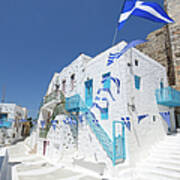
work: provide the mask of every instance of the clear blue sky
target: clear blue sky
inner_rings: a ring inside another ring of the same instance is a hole
[[[67,65],[82,52],[88,55],[93,56],[110,47],[112,42],[113,36],[120,12],[124,0],[1,0],[0,3],[0,74],[0,98],[2,95],[2,87],[6,86],[6,102],[13,102],[19,105],[26,106],[29,110],[29,116],[36,117],[37,112],[40,102],[46,91],[49,82],[55,72],[60,72],[63,67]],[[118,34],[117,42],[123,40],[130,41],[139,38],[145,38],[148,33],[156,29],[160,28],[163,24],[152,23],[146,20],[134,17],[132,17]],[[144,0],[147,1],[153,1],[162,4],[164,0]]]

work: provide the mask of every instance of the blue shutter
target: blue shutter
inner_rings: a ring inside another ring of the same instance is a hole
[[[108,106],[107,108],[103,108],[103,112],[101,112],[101,120],[107,120],[108,118]]]
[[[160,85],[161,90],[163,87],[164,89],[164,84],[161,80]]]
[[[92,106],[93,100],[93,80],[89,80],[85,82],[85,101],[87,106]]]
[[[140,77],[135,75],[134,77],[135,83],[135,88],[139,90],[140,88],[140,82],[141,78]]]
[[[104,78],[108,78],[104,81],[103,85],[103,88],[106,88],[110,89],[111,85],[110,74],[110,72],[107,73],[102,75],[103,80]],[[107,108],[103,108],[103,112],[101,112],[101,120],[107,120],[108,118],[108,106]]]
[[[110,86],[111,82],[110,84],[110,78],[106,80],[103,84],[103,88],[109,88],[110,90]],[[104,78],[106,78],[110,77],[110,72],[107,73],[102,76]]]

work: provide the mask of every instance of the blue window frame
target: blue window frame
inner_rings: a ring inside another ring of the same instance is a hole
[[[163,87],[164,89],[164,84],[161,80],[160,85],[161,90]]]
[[[93,80],[92,79],[85,82],[85,101],[87,106],[92,106],[93,100]]]
[[[5,121],[7,121],[7,117],[8,115],[4,113],[0,114],[0,120]]]
[[[110,81],[110,77],[109,79],[110,75],[110,72],[107,73],[102,75],[103,79],[106,78],[108,79],[103,83],[103,88],[109,88],[110,89],[111,82]]]
[[[139,90],[140,89],[140,85],[141,77],[140,77],[136,75],[134,77],[135,84],[135,88]]]
[[[101,113],[101,120],[107,120],[108,118],[108,106],[107,108],[103,108],[103,111]]]
[[[102,77],[104,79],[106,79],[103,84],[103,88],[108,88],[109,90],[111,86],[110,73],[110,72],[103,74]],[[104,110],[101,112],[101,120],[107,120],[108,118],[108,107],[102,109]]]

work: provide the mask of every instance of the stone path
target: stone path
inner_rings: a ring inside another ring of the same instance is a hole
[[[39,156],[25,153],[27,152],[26,147],[21,143],[13,146],[9,149],[9,157],[14,163],[20,160],[20,164],[16,164],[13,168],[12,174],[12,180],[53,180],[103,180],[102,176],[98,175],[99,173],[91,171],[95,166],[93,163],[91,166],[90,171],[86,170],[89,166],[89,162],[78,161],[69,168],[63,165],[55,166],[49,163],[43,158]],[[149,157],[138,164],[134,171],[128,172],[129,176],[120,177],[117,179],[126,180],[180,180],[180,133],[174,135],[168,136],[161,142],[152,148],[151,152]],[[100,164],[100,169],[103,169],[103,164]],[[20,153],[19,150],[24,151],[23,153]],[[107,180],[112,180],[115,178],[111,178]]]
[[[12,167],[12,180],[64,180],[101,180],[103,179],[99,176],[95,174],[88,173],[84,171],[80,168],[72,168],[70,169],[61,165],[62,166],[55,166],[49,163],[43,158],[37,155],[29,154],[27,152],[27,148],[22,142],[12,146],[8,149],[9,157],[9,162],[12,163],[17,163],[16,165]]]

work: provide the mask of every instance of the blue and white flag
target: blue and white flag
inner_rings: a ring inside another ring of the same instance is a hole
[[[143,43],[147,42],[147,40],[136,40],[132,41],[127,45],[119,52],[114,54],[114,56],[112,56],[112,52],[110,55],[108,59],[108,61],[107,66],[112,65],[110,64],[114,63],[114,60],[118,60],[127,50],[136,46]]]
[[[124,6],[124,7],[120,16],[119,22],[118,25],[118,29],[120,30],[131,15],[138,16],[155,22],[168,23],[174,23],[174,20],[171,19],[163,9],[160,5],[154,2],[145,2],[138,0],[126,0]]]

